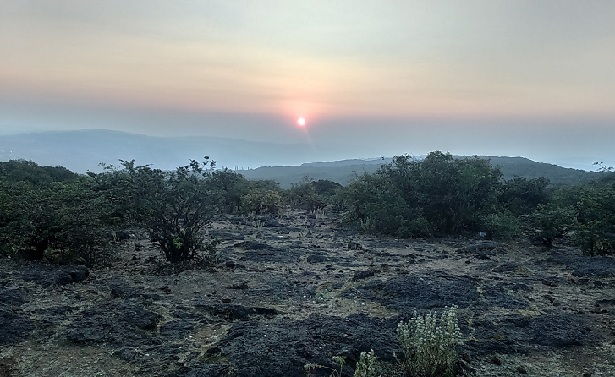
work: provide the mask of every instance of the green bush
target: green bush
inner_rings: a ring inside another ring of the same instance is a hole
[[[370,350],[370,352],[361,352],[355,368],[354,377],[375,377],[379,376],[378,370],[377,359],[373,350]]]
[[[7,182],[25,182],[36,186],[47,185],[56,182],[65,182],[75,180],[80,176],[63,167],[41,166],[33,162],[22,160],[12,160],[7,162],[0,162],[0,181]]]
[[[549,201],[550,197],[548,188],[549,184],[549,180],[545,178],[526,179],[517,177],[503,183],[499,197],[499,201],[502,206],[513,215],[518,216],[530,214],[541,204],[545,204]]]
[[[279,214],[282,208],[282,197],[277,190],[256,189],[249,192],[241,197],[241,207],[244,213],[252,213],[260,215],[265,214],[275,215]]]
[[[482,227],[487,234],[487,239],[494,239],[509,240],[519,235],[521,231],[521,223],[518,217],[514,216],[510,211],[502,211],[500,212],[492,213],[485,216],[483,222],[483,227]]]
[[[86,176],[71,181],[33,184],[29,182],[0,182],[0,239],[4,254],[25,257],[29,259],[41,259],[50,251],[81,259],[89,264],[100,262],[112,242],[112,227],[106,221],[109,217],[109,206],[106,205],[104,197],[94,190],[90,180]]]
[[[584,252],[592,255],[599,254],[615,254],[615,184],[609,184],[599,185],[597,184],[588,186],[579,191],[578,199],[576,207],[577,212],[576,215],[575,240]]]
[[[121,189],[130,200],[126,215],[130,221],[140,225],[148,231],[152,243],[157,244],[168,262],[175,263],[183,262],[202,257],[210,259],[215,256],[213,245],[204,242],[203,232],[220,208],[221,191],[212,182],[212,171],[214,164],[206,158],[205,162],[191,161],[189,165],[178,167],[174,172],[166,172],[146,166],[136,166],[134,161],[123,162],[123,169],[109,173],[112,180],[122,183]]]
[[[300,184],[294,184],[286,193],[287,200],[291,207],[304,210],[311,212],[324,208],[327,204],[326,200],[322,196],[318,194],[312,182],[305,182]]]
[[[392,163],[384,166],[376,173],[363,175],[349,185],[344,194],[345,219],[356,224],[368,224],[371,231],[403,237],[435,235],[452,235],[481,230],[483,217],[496,211],[501,174],[497,169],[493,169],[487,161],[477,158],[457,159],[450,155],[439,152],[432,152],[422,161],[416,161],[407,156],[395,157]]]
[[[241,175],[232,171],[227,169],[216,171],[211,172],[211,180],[212,188],[221,194],[219,205],[220,210],[225,213],[238,213],[241,211],[242,203],[242,197],[250,192],[250,182]]]
[[[568,188],[562,188],[556,192],[548,204],[538,206],[537,210],[532,214],[530,224],[536,232],[535,237],[547,246],[552,246],[554,240],[570,235],[569,239],[578,245],[586,254],[615,254],[615,184],[604,181]]]
[[[407,375],[411,377],[447,377],[456,375],[458,364],[458,348],[462,341],[462,336],[458,323],[456,307],[444,309],[441,313],[430,312],[424,315],[419,315],[415,312],[414,317],[407,322],[400,322],[397,329],[398,337],[403,353],[402,365]]]
[[[555,240],[563,237],[569,231],[573,229],[576,223],[576,212],[574,208],[570,206],[564,206],[554,203],[550,203],[546,205],[539,205],[535,212],[530,216],[530,223],[533,233],[531,237],[547,247],[552,247]]]

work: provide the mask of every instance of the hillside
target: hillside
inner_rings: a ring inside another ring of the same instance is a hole
[[[172,169],[193,159],[200,159],[207,154],[217,162],[218,167],[238,168],[243,175],[250,179],[270,179],[278,182],[285,188],[308,177],[316,179],[325,179],[346,184],[358,175],[375,171],[384,163],[390,162],[392,158],[352,159],[328,162],[313,162],[298,164],[318,158],[323,155],[305,144],[281,144],[212,137],[160,137],[105,130],[80,130],[21,134],[0,136],[0,161],[19,159],[31,160],[41,165],[63,166],[74,172],[100,171],[100,163],[117,164],[119,159],[134,159],[140,164],[149,164],[162,169]],[[501,169],[506,179],[516,176],[527,177],[547,177],[555,184],[569,184],[595,179],[596,173],[537,162],[521,157],[484,156]],[[262,166],[255,169],[247,169],[255,166]]]
[[[243,175],[250,179],[267,179],[279,182],[281,186],[287,187],[308,177],[312,179],[325,179],[347,185],[357,175],[374,172],[382,165],[390,162],[392,158],[379,158],[381,159],[359,160],[355,159],[332,162],[305,163],[298,166],[265,166],[250,170],[240,171]],[[506,180],[517,176],[528,178],[546,177],[554,184],[574,184],[595,179],[599,173],[563,167],[553,164],[538,162],[522,157],[490,156],[481,156],[481,158],[489,159],[493,165],[500,168]]]

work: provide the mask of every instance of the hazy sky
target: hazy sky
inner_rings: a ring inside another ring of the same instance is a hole
[[[564,163],[592,159],[615,159],[615,1],[567,0],[332,1],[76,0],[1,0],[0,9],[0,133],[56,129],[105,128],[154,134],[201,134],[286,142],[304,141],[333,148],[353,156],[408,152],[416,154],[439,148],[457,153],[517,154]],[[294,124],[298,115],[307,117],[308,130],[299,130]]]

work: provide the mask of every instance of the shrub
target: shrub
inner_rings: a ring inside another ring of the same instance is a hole
[[[300,184],[294,184],[286,193],[288,201],[291,207],[305,210],[309,212],[313,212],[326,206],[327,202],[324,196],[317,193],[315,185],[311,181],[306,181]]]
[[[560,189],[554,194],[552,199],[548,204],[539,206],[531,217],[531,225],[536,231],[535,237],[547,246],[552,246],[554,239],[561,238],[568,234],[572,236],[571,240],[577,244],[586,253],[591,255],[598,254],[615,254],[615,184],[605,181],[599,181],[580,186]]]
[[[361,352],[355,368],[354,377],[378,377],[377,359],[373,350],[369,352]]]
[[[90,180],[85,177],[79,179],[65,182],[36,185],[26,182],[2,182],[0,186],[0,241],[3,245],[4,253],[21,256],[31,259],[42,259],[47,251],[52,251],[76,258],[82,258],[86,263],[91,264],[101,261],[101,257],[106,256],[105,250],[112,243],[111,228],[105,221],[108,216],[104,198],[92,189]]]
[[[615,184],[597,184],[588,186],[579,191],[578,199],[576,207],[577,212],[576,217],[575,240],[585,253],[593,255],[596,254],[615,254]]]
[[[369,222],[374,231],[404,237],[415,236],[460,234],[470,231],[479,231],[484,216],[496,210],[499,189],[500,171],[492,168],[487,161],[476,158],[457,159],[450,155],[439,152],[432,152],[422,161],[413,160],[408,156],[395,157],[392,163],[384,166],[376,173],[363,175],[349,185],[344,194],[345,219],[356,224]]]
[[[250,182],[241,175],[227,169],[212,172],[211,177],[212,188],[218,191],[221,195],[220,203],[219,203],[221,211],[227,213],[237,213],[241,210],[242,204],[242,197],[250,192]]]
[[[444,309],[439,315],[433,311],[423,315],[419,315],[415,312],[414,317],[407,322],[400,322],[397,329],[398,337],[403,353],[402,365],[407,375],[413,377],[441,377],[454,376],[458,367],[458,347],[462,342],[462,336],[458,323],[456,307]]]
[[[213,244],[204,243],[203,231],[219,209],[218,205],[221,195],[211,181],[211,175],[214,164],[206,158],[205,162],[191,161],[189,165],[178,167],[174,172],[165,172],[145,166],[136,166],[133,161],[123,163],[123,170],[110,173],[127,179],[119,180],[125,183],[123,189],[132,201],[127,216],[136,223],[142,226],[148,231],[151,241],[160,248],[167,261],[174,263],[182,262],[205,256],[211,257],[215,256]],[[208,254],[202,255],[202,251]]]
[[[570,206],[564,206],[555,203],[551,203],[547,205],[539,205],[535,212],[530,216],[530,225],[533,231],[532,238],[547,247],[552,247],[555,240],[563,237],[569,231],[574,228],[576,221],[576,212],[574,208]]]
[[[528,179],[516,177],[503,183],[499,199],[500,204],[511,213],[516,216],[526,215],[532,213],[539,205],[547,203],[549,199],[549,192],[547,189],[549,185],[549,180],[545,178]]]
[[[56,182],[65,182],[75,180],[80,176],[63,167],[41,166],[33,162],[22,160],[12,160],[7,162],[0,162],[0,181],[9,182],[25,182],[37,186],[47,185]]]
[[[508,211],[502,211],[486,215],[483,221],[483,229],[486,231],[488,239],[499,239],[506,240],[511,239],[520,234],[521,226],[519,219],[510,212]]]
[[[278,191],[258,189],[257,190],[253,190],[241,197],[241,206],[244,213],[267,214],[278,215],[282,207],[282,198]]]
[[[377,358],[373,349],[369,352],[361,352],[355,368],[354,377],[377,377],[381,375],[378,368],[377,362]],[[340,356],[334,356],[332,359],[336,366],[334,367],[328,367],[318,364],[306,364],[304,368],[308,376],[311,376],[312,372],[316,370],[326,370],[330,371],[329,377],[342,377],[344,368],[346,364],[345,358]]]

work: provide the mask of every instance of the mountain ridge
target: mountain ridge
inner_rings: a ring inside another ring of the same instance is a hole
[[[362,158],[307,162],[322,156],[313,147],[303,144],[284,144],[217,137],[213,136],[177,137],[156,136],[103,129],[87,129],[83,130],[35,132],[0,136],[0,160],[22,159],[30,160],[42,165],[62,166],[79,173],[101,170],[100,163],[117,164],[120,159],[134,159],[139,164],[148,164],[168,171],[192,159],[201,159],[207,155],[217,162],[217,167],[227,167],[238,171],[250,179],[272,179],[287,187],[301,181],[306,176],[315,179],[326,179],[346,184],[359,175],[376,171],[381,165],[391,161],[392,157]],[[597,173],[540,162],[536,162],[522,156],[480,156],[487,159],[502,170],[505,178],[516,176],[531,178],[545,176],[555,184],[569,184],[595,179]]]

